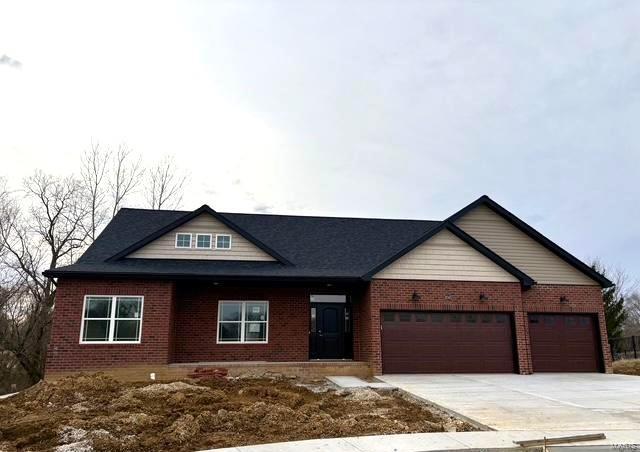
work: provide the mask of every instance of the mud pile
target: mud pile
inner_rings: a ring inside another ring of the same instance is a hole
[[[109,451],[139,451],[160,450],[191,451],[201,449],[318,438],[452,430],[467,430],[469,426],[433,412],[424,405],[405,399],[397,393],[366,390],[348,392],[331,390],[316,393],[289,380],[253,379],[223,379],[197,383],[183,381],[148,384],[123,383],[103,375],[95,374],[63,379],[56,382],[42,382],[15,396],[0,401],[0,450],[55,450],[68,452]]]

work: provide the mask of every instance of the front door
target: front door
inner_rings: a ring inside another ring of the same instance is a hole
[[[346,307],[344,303],[311,303],[310,336],[310,359],[341,359],[346,358],[345,339],[346,330],[350,329],[349,324],[349,311],[345,312]]]

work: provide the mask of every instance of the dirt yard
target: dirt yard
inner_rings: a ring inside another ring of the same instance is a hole
[[[640,376],[640,359],[635,360],[632,359],[628,360],[615,361],[613,364],[613,372],[617,374],[637,375]]]
[[[63,379],[52,383],[43,382],[15,396],[0,401],[0,451],[29,450],[56,450],[61,452],[170,450],[183,451],[303,439],[398,433],[473,430],[471,426],[426,406],[404,398],[397,392],[378,392],[368,389],[345,391],[331,389],[318,382],[301,386],[295,380],[273,379],[218,379],[199,383],[178,381],[170,383],[138,384],[122,383],[100,374]]]

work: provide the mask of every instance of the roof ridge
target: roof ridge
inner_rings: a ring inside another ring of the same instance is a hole
[[[372,220],[395,221],[404,221],[427,222],[442,222],[443,220],[420,219],[410,218],[391,218],[369,217],[336,216],[311,215],[295,214],[282,214],[260,213],[231,212],[230,212],[218,212],[221,214],[263,216],[289,217],[300,218],[311,218],[334,219]]]
[[[372,220],[395,221],[433,222],[441,222],[444,220],[410,218],[394,218],[372,217],[341,216],[325,215],[284,214],[249,212],[227,212],[218,211],[219,214],[226,215],[266,216],[277,217],[310,218],[333,219],[358,220]],[[119,209],[119,211],[124,210],[137,211],[160,212],[180,213],[184,214],[192,212],[194,210],[181,210],[159,209],[141,208],[123,207]]]

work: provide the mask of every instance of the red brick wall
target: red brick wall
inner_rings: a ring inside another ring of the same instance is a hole
[[[173,294],[173,283],[160,281],[135,281],[59,279],[57,289],[52,331],[47,354],[46,373],[101,368],[134,364],[164,364],[169,362],[170,353]],[[142,330],[142,339],[140,344],[79,344],[83,304],[85,295],[144,295]]]
[[[227,361],[306,361],[309,357],[309,290],[292,288],[269,288],[215,287],[210,284],[190,284],[178,284],[176,299],[175,334],[175,350],[172,362]],[[216,344],[218,300],[269,300],[268,344]]]
[[[529,340],[527,312],[574,312],[599,314],[603,353],[606,371],[611,371],[611,358],[606,336],[601,292],[598,286],[564,286],[538,285],[523,292],[519,283],[501,283],[442,281],[396,280],[375,279],[371,283],[369,289],[356,310],[359,322],[356,326],[357,338],[354,344],[354,359],[368,361],[376,374],[382,373],[382,363],[380,333],[380,310],[400,310],[467,311],[484,311],[511,312],[514,318],[519,372],[525,374],[532,373],[532,364]],[[421,299],[417,302],[412,301],[412,296],[415,291]],[[479,301],[481,293],[489,297],[485,302]],[[560,303],[560,295],[568,298],[568,303]]]
[[[282,288],[218,287],[202,283],[176,283],[160,281],[87,280],[63,279],[59,281],[51,339],[47,355],[46,372],[57,372],[143,364],[164,364],[173,362],[222,361],[304,361],[308,359],[309,295],[319,291],[308,288]],[[354,359],[370,362],[375,374],[382,371],[380,332],[380,311],[387,309],[399,310],[490,311],[514,313],[519,372],[529,374],[532,370],[527,312],[573,312],[598,314],[606,372],[611,372],[611,358],[606,334],[601,293],[597,286],[538,285],[522,292],[519,283],[495,283],[439,281],[373,280],[362,296],[356,297],[353,310],[354,326]],[[141,295],[145,297],[141,344],[79,344],[80,327],[84,295]],[[269,300],[269,340],[267,344],[216,344],[217,323],[217,303],[219,299],[238,300]],[[414,291],[420,295],[419,303],[411,300]],[[481,292],[490,298],[482,303],[479,299]],[[568,298],[566,303],[560,303],[561,296]]]

